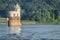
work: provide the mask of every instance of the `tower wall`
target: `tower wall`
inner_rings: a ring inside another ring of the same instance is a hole
[[[8,26],[13,27],[17,27],[21,26],[20,16],[20,12],[16,11],[9,11],[9,17]]]
[[[15,17],[13,16],[17,17],[20,17],[20,12],[18,11],[9,11],[9,17]],[[15,15],[14,16],[14,14],[15,14]]]
[[[17,27],[21,26],[21,22],[19,18],[17,17],[11,17],[10,19],[9,17],[8,26],[13,27]]]

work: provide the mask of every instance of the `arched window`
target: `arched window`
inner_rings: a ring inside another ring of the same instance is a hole
[[[17,15],[18,17],[18,14]]]
[[[15,17],[15,14],[12,15]]]

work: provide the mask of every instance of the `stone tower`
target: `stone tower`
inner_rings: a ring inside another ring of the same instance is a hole
[[[13,11],[9,11],[9,15],[8,26],[13,27],[17,27],[21,26],[20,15],[20,7],[17,3],[15,6],[14,4],[14,10]]]

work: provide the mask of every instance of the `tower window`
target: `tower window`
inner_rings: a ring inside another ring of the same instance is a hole
[[[18,14],[17,15],[18,17]]]
[[[12,15],[15,16],[15,14]]]

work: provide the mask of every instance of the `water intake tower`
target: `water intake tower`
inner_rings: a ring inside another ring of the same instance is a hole
[[[13,11],[9,11],[8,16],[9,14],[8,26],[13,27],[17,27],[21,26],[20,15],[20,7],[17,3],[15,6],[14,4],[14,10]]]

